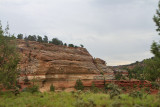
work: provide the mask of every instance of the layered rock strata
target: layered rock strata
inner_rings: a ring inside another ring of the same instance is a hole
[[[91,82],[98,77],[104,75],[102,76],[106,78],[104,79],[114,79],[114,75],[112,70],[107,67],[105,61],[104,61],[100,59],[94,59],[85,48],[79,48],[81,47],[76,48],[64,46],[59,46],[51,44],[34,42],[35,41],[29,41],[17,40],[17,42],[18,48],[20,52],[21,60],[19,64],[19,67],[21,71],[21,76],[19,80],[20,81],[24,81],[26,77],[29,81],[34,80],[40,85],[40,90],[43,91],[48,91],[51,84],[55,86],[56,90],[73,90],[75,83],[77,79],[81,79],[84,83],[87,82]]]

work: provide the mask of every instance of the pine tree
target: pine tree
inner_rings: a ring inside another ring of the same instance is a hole
[[[157,78],[160,78],[160,43],[154,42],[153,42],[151,46],[151,51],[154,55],[154,58],[150,59],[145,61],[146,67],[145,65],[144,73],[145,79],[147,79],[151,81],[155,81],[159,79]],[[156,15],[154,15],[153,20],[155,23],[157,27],[156,31],[157,31],[160,36],[160,0],[158,4],[158,9],[156,11]]]

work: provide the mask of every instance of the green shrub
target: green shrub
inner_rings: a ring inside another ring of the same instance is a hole
[[[73,105],[76,107],[88,107],[88,103],[85,102],[81,99],[77,99],[76,102],[75,101]]]
[[[52,41],[49,42],[56,45],[63,45],[63,42],[57,38],[53,38]]]
[[[92,92],[95,88],[95,85],[92,81],[91,90]]]
[[[93,93],[97,93],[99,90],[97,87],[96,88],[94,83],[92,83],[91,90]]]
[[[122,87],[122,90],[125,91],[126,91],[126,87]]]
[[[68,44],[68,47],[74,47],[74,45],[72,44]]]
[[[84,48],[83,47],[85,46],[81,44],[80,43],[80,47]]]
[[[84,90],[84,87],[82,82],[79,78],[76,82],[75,87],[76,90]]]
[[[115,96],[121,95],[120,94],[121,90],[119,89],[118,85],[112,84],[106,84],[105,87],[105,92],[107,93],[109,90],[109,94],[111,99]]]
[[[104,75],[104,73],[102,72],[99,73],[102,75]]]
[[[39,92],[39,86],[38,85],[34,85],[23,89],[22,91],[25,92],[29,92],[33,94],[33,93],[38,92]]]
[[[55,86],[54,88],[53,84],[51,84],[50,89],[51,92],[54,92],[55,90]]]
[[[137,85],[135,84],[134,83],[133,88],[137,88]]]
[[[120,80],[122,78],[122,74],[119,72],[118,71],[115,75],[115,79],[118,80]]]
[[[152,89],[159,89],[159,87],[160,87],[158,83],[154,82],[152,82],[151,85],[152,85]]]
[[[142,99],[143,97],[143,93],[139,91],[132,91],[134,92],[130,92],[129,95],[129,96],[134,98],[138,98]]]
[[[119,96],[120,94],[120,89],[119,88],[115,88],[111,90],[109,94],[110,95],[110,99],[111,99],[116,96]]]
[[[148,86],[147,88],[146,86],[145,91],[150,92],[150,88]]]
[[[143,84],[141,84],[140,83],[139,88],[143,88]]]

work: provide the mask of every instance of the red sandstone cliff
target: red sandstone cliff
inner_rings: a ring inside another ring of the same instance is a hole
[[[18,46],[19,52],[20,50],[21,61],[19,65],[19,67],[21,70],[22,77],[21,75],[20,80],[21,82],[25,78],[24,73],[30,81],[34,78],[36,79],[40,86],[40,91],[45,91],[49,90],[50,85],[53,83],[57,90],[58,89],[73,89],[76,80],[78,79],[82,79],[82,81],[87,82],[92,82],[93,79],[97,79],[98,75],[102,74],[103,73],[106,79],[112,79],[114,78],[113,71],[107,67],[105,61],[102,60],[98,58],[94,59],[93,58],[88,52],[85,48],[79,48],[81,47],[75,48],[64,46],[57,46],[57,45],[41,43],[30,41],[27,42],[22,40],[17,40]]]

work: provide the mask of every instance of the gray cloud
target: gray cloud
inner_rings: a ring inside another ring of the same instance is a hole
[[[109,65],[124,64],[133,62],[137,60],[143,60],[144,58],[148,58],[152,56],[150,52],[150,46],[153,40],[155,40],[159,37],[156,36],[155,27],[152,18],[155,13],[157,7],[158,1],[156,0],[82,0],[21,0],[0,0],[0,19],[3,23],[4,26],[7,21],[9,21],[11,32],[16,34],[18,33],[44,35],[48,35],[50,39],[54,37],[57,37],[65,42],[69,43],[73,43],[78,45],[82,43],[89,51],[93,56],[102,58],[106,60]]]

